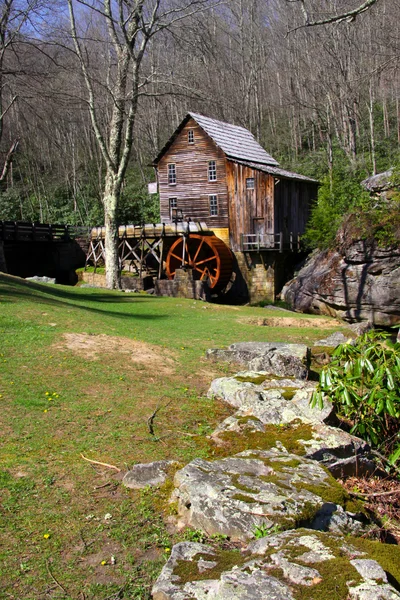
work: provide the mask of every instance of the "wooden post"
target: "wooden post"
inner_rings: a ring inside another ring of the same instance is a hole
[[[283,251],[283,232],[280,232],[279,237],[279,252],[282,253]]]

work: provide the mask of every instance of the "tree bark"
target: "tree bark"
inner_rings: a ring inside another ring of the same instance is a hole
[[[118,239],[117,209],[120,193],[114,174],[107,170],[105,183],[105,187],[103,199],[105,222],[105,251],[106,259],[105,263],[106,273],[106,284],[109,289],[120,289],[120,265],[118,247],[119,237]]]

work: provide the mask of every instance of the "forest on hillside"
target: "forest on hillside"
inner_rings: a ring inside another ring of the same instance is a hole
[[[105,179],[110,166],[123,159],[117,213],[118,222],[146,222],[158,220],[158,198],[147,194],[147,183],[155,179],[151,162],[189,110],[248,128],[281,166],[321,180],[321,200],[330,225],[362,195],[359,183],[365,177],[398,164],[400,143],[400,0],[171,0],[3,0],[0,15],[0,220],[30,220],[90,225],[102,224]],[[132,143],[130,151],[121,145],[113,152],[110,148],[118,118],[122,121],[116,137]],[[129,68],[124,71],[123,52],[131,52]],[[111,11],[120,15],[123,25],[119,30]],[[123,29],[130,18],[130,29]]]

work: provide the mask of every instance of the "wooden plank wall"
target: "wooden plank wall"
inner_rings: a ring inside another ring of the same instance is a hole
[[[182,210],[185,217],[189,217],[193,220],[204,221],[211,228],[228,228],[228,209],[225,165],[226,161],[224,154],[194,120],[190,119],[160,161],[158,167],[158,180],[159,186],[161,221],[166,222],[170,221],[169,198],[177,198],[177,207]],[[215,160],[217,165],[217,181],[208,182],[208,164],[209,160]],[[218,196],[218,216],[210,216],[209,203],[209,197],[212,193]],[[168,184],[168,163],[176,163],[176,185]],[[194,130],[194,144],[188,144],[188,129]]]
[[[275,233],[283,232],[284,236],[284,243],[288,242],[290,233],[301,235],[304,233],[309,216],[312,203],[317,197],[318,186],[312,183],[286,179],[281,179],[275,183]]]
[[[230,241],[231,248],[235,251],[240,251],[241,234],[273,232],[274,210],[274,181],[271,175],[231,161],[227,161],[227,178],[229,205],[229,219]],[[247,189],[245,181],[249,178],[254,178],[254,189]]]

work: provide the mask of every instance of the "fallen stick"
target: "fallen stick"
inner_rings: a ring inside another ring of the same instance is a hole
[[[69,594],[67,590],[65,588],[56,578],[52,572],[50,568],[49,562],[47,559],[46,564],[47,570],[50,576],[55,583],[64,593],[64,594],[68,596]]]
[[[163,405],[158,405],[155,410],[152,414],[147,420],[148,427],[150,435],[155,436],[154,429],[154,420],[158,412],[162,409],[167,407],[171,404],[172,400],[170,400],[167,404]],[[165,396],[162,396],[161,400]]]
[[[81,453],[80,456],[85,460],[90,463],[95,464],[116,470],[118,472],[120,472],[122,470],[120,469],[114,465],[113,465],[90,459],[86,457]]]
[[[360,493],[354,493],[350,492],[351,495],[367,498],[372,497],[387,496],[395,494],[400,494],[400,490],[392,490],[394,491],[390,491],[371,493],[364,493],[358,492]]]

